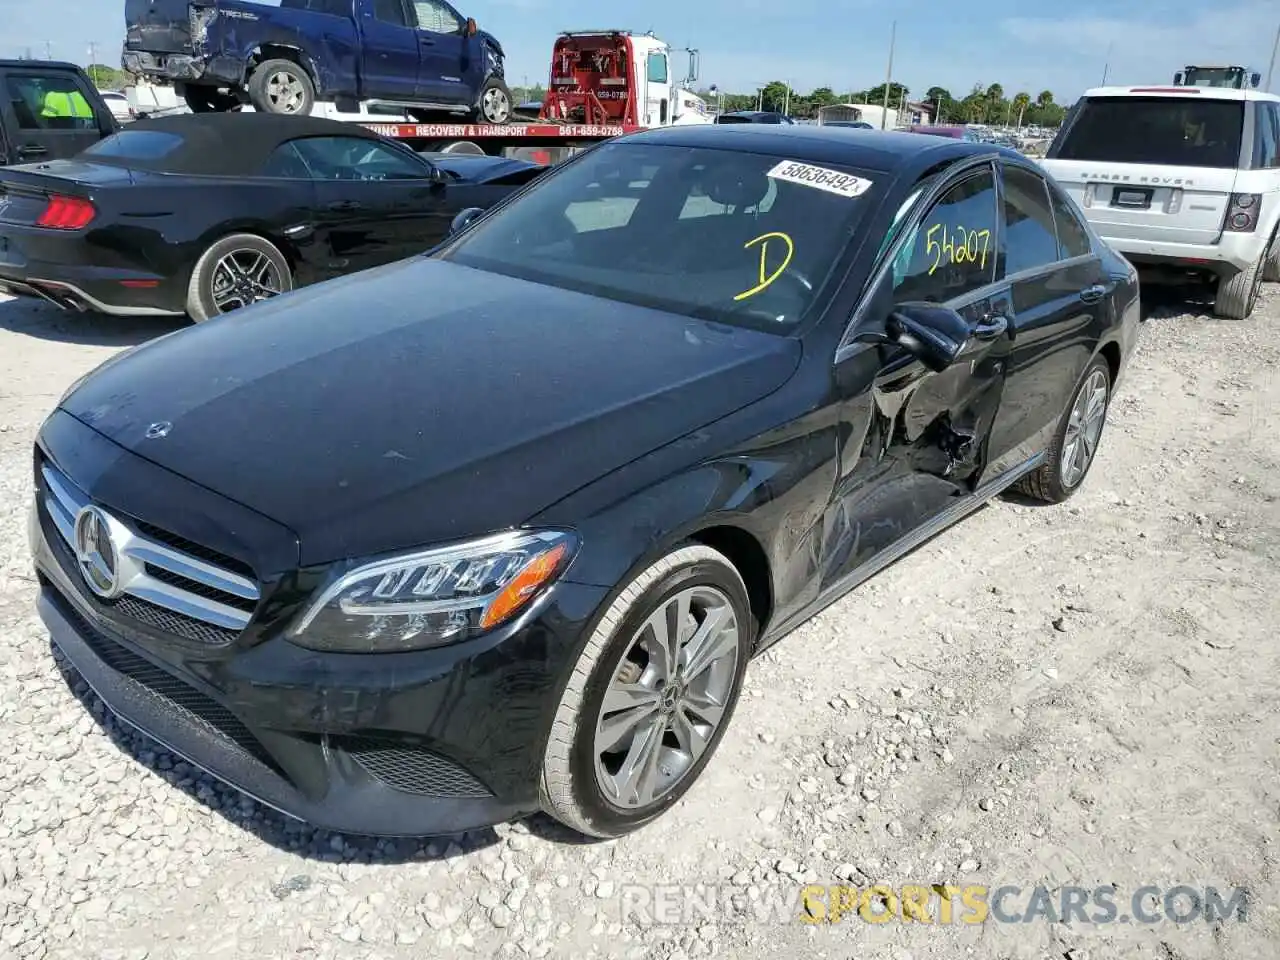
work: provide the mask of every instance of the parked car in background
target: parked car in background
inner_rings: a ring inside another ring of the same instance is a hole
[[[858,129],[875,129],[872,124],[865,121],[857,120],[826,120],[821,123],[822,126],[831,127],[838,127]]]
[[[247,101],[259,112],[308,115],[317,98],[356,108],[361,101],[392,103],[430,112],[471,113],[485,123],[508,123],[512,113],[511,95],[504,81],[504,51],[496,39],[443,0],[279,0],[272,4],[240,0],[220,0],[215,4],[182,0],[125,0],[126,39],[121,63],[133,75],[177,83],[189,107],[196,112],[229,110]]]
[[[455,216],[466,208],[487,207],[520,187],[541,168],[521,161],[480,157],[468,168],[436,166],[407,147],[360,126],[335,120],[256,113],[225,113],[142,119],[70,159],[0,170],[0,189],[8,201],[0,206],[0,290],[45,299],[67,309],[119,315],[188,315],[198,322],[311,283],[425,252],[446,237]]]
[[[716,124],[739,124],[744,123],[767,124],[777,124],[794,125],[795,121],[791,117],[779,112],[763,111],[737,111],[719,114],[715,119]]]
[[[43,617],[54,644],[112,711],[213,775],[313,825],[356,835],[448,835],[543,810],[585,836],[615,837],[654,822],[702,776],[731,721],[750,661],[853,588],[1009,488],[1054,504],[1080,491],[1102,440],[1111,396],[1137,338],[1137,279],[1028,160],[993,146],[876,132],[740,124],[731,132],[679,126],[615,139],[570,159],[427,255],[330,282],[118,354],[63,396],[38,436],[31,535]],[[984,561],[943,555],[941,565]]]
[[[131,104],[126,94],[115,91],[100,91],[100,95],[118,122],[125,123],[136,119],[136,110]]]
[[[112,110],[81,67],[71,63],[30,60],[0,60],[0,165],[52,160],[70,157],[117,130],[119,125]]]
[[[1061,183],[1097,231],[1141,270],[1146,282],[1179,285],[1208,283],[1214,291],[1214,313],[1226,319],[1245,319],[1253,312],[1262,280],[1280,281],[1280,97],[1252,89],[1172,86],[1092,88],[1076,103],[1041,164]]]
[[[905,128],[905,132],[949,138],[974,143],[984,142],[983,138],[976,132],[964,126],[954,125],[913,125]]]

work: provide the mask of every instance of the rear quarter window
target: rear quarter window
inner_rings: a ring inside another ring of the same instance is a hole
[[[1245,101],[1183,97],[1102,97],[1088,99],[1080,105],[1076,118],[1064,135],[1056,153],[1056,159],[1233,169],[1239,165]]]
[[[176,134],[160,131],[136,130],[121,131],[94,144],[83,152],[82,156],[120,160],[149,160],[158,159],[171,153],[183,144],[183,139]]]

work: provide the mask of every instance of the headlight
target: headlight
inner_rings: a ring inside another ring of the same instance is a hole
[[[287,632],[288,640],[306,648],[334,652],[394,652],[421,649],[454,643],[509,622],[563,573],[577,549],[577,539],[567,531],[514,531],[470,542],[363,564],[343,574],[323,590]]]

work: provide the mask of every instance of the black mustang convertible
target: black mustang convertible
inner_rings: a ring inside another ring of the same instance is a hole
[[[540,174],[544,168],[523,161],[489,157],[446,158],[433,162],[359,125],[330,119],[250,113],[184,115],[138,121],[71,158],[0,170],[0,291],[43,298],[63,308],[117,315],[187,315],[202,321],[307,284],[397,260],[426,250],[447,237],[454,215],[466,208],[491,206]]]
[[[618,836],[670,809],[705,768],[731,720],[749,660],[849,590],[1011,486],[1051,504],[1071,497],[1086,479],[1138,328],[1139,290],[1133,270],[1094,236],[1073,204],[1027,160],[999,147],[894,133],[743,125],[650,131],[606,143],[564,163],[509,202],[472,218],[432,253],[292,293],[122,353],[68,391],[39,433],[31,533],[44,617],[56,646],[118,715],[201,767],[283,812],[341,832],[392,835],[452,833],[542,809],[591,837]]]

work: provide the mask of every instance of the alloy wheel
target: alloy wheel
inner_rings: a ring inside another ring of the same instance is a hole
[[[1108,382],[1106,374],[1100,369],[1094,369],[1080,389],[1070,412],[1061,453],[1061,481],[1064,488],[1071,489],[1080,483],[1092,462],[1104,424],[1108,403]]]
[[[234,250],[223,256],[213,268],[211,283],[211,294],[214,305],[220,314],[280,295],[284,288],[284,280],[276,264],[267,256],[258,250]]]
[[[296,76],[284,71],[274,72],[269,78],[266,87],[266,93],[269,100],[275,107],[277,113],[296,113],[300,111],[305,99],[305,93],[302,82]]]
[[[597,781],[604,795],[618,807],[633,809],[649,806],[671,791],[697,763],[711,743],[724,716],[735,683],[741,634],[733,606],[726,594],[711,586],[697,586],[680,591],[666,600],[633,635],[605,692],[593,743]]]
[[[505,92],[501,88],[495,87],[485,91],[482,103],[482,110],[485,120],[492,123],[504,123],[510,114],[510,102]]]

